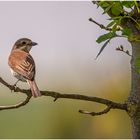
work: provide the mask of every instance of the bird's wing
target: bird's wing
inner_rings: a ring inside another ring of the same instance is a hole
[[[18,50],[14,50],[16,51],[13,51],[9,57],[9,65],[13,70],[19,74],[20,74],[27,79],[32,80],[34,79],[35,75],[35,63],[31,55],[30,54],[23,51]]]

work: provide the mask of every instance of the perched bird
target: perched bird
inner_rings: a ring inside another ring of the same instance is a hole
[[[33,45],[34,46],[38,44],[36,43],[31,41],[30,39],[26,38],[22,38],[18,40],[17,40],[14,45],[13,47],[10,55],[8,61],[9,67],[10,65],[12,75],[18,79],[19,82],[19,80],[24,82],[28,81],[27,82],[31,88],[32,96],[36,97],[41,96],[41,94],[39,90],[35,81],[35,63],[32,56],[29,53]]]

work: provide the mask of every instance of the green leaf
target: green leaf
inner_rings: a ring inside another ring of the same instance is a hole
[[[113,21],[111,22],[106,26],[109,27],[113,26],[116,22],[117,21]]]
[[[122,1],[122,5],[126,7],[127,8],[132,8],[134,5],[135,4],[134,1]]]
[[[113,25],[112,30],[114,32],[118,31],[118,27],[120,24],[120,18],[119,20],[115,20],[116,23]]]
[[[121,16],[116,16],[118,17],[114,17],[111,19],[115,20],[119,20],[123,17]]]
[[[115,2],[115,4],[111,7],[111,11],[113,15],[118,16],[120,15],[123,10],[123,8],[120,2]]]
[[[106,8],[104,10],[103,14],[107,13],[111,8],[113,6],[111,5]]]
[[[115,21],[115,23],[112,28],[112,31],[115,32],[118,30],[118,26],[121,26],[121,21],[123,17],[121,16],[117,16],[119,17],[115,17],[113,20]]]
[[[103,45],[100,50],[95,59],[99,58],[98,57],[102,52],[107,45],[110,41],[112,38],[111,38],[107,40]]]
[[[130,36],[132,33],[132,32],[131,28],[124,28],[122,32],[122,35]]]
[[[105,1],[101,1],[97,4],[103,8],[105,8],[111,5],[107,2]]]
[[[138,13],[140,13],[139,5],[138,4],[136,0],[134,0],[134,3],[137,9]]]
[[[102,35],[95,41],[98,43],[100,43],[106,41],[106,40],[114,37],[117,36],[115,32],[109,32],[109,33]]]

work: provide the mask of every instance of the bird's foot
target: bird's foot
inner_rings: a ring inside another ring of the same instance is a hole
[[[17,88],[17,83],[19,82],[19,78],[12,87],[11,92],[14,91],[15,92]]]
[[[16,82],[12,87],[11,89],[11,93],[13,90],[15,92],[17,88]]]

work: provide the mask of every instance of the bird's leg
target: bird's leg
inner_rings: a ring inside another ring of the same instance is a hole
[[[11,91],[12,93],[12,90],[14,90],[15,91],[17,87],[17,83],[21,80],[18,79],[13,86],[13,88]]]
[[[18,79],[13,86],[16,87],[18,86],[16,86],[17,84],[20,80]]]

